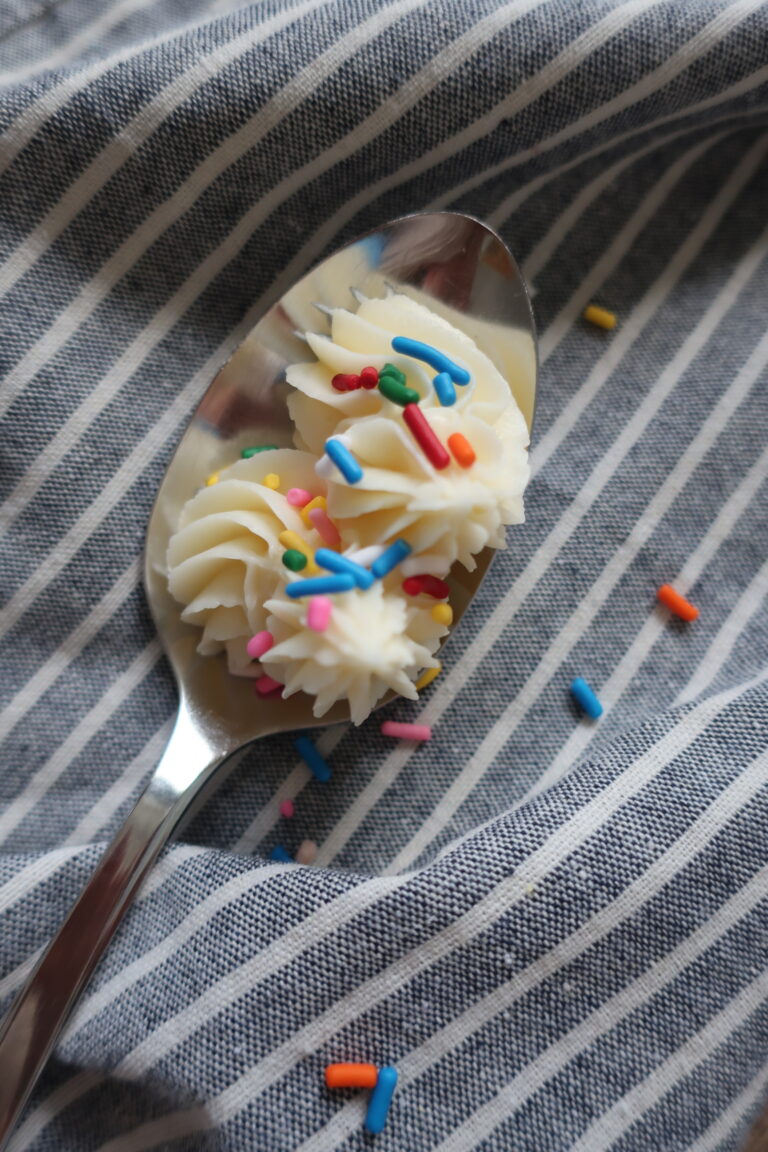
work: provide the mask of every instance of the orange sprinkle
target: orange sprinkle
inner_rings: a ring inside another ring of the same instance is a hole
[[[476,455],[471,445],[465,437],[460,433],[455,433],[448,437],[447,442],[451,452],[459,465],[463,468],[468,468],[476,461]]]
[[[362,1063],[338,1063],[329,1065],[325,1068],[325,1080],[328,1088],[372,1088],[376,1085],[378,1070],[375,1065]]]
[[[695,620],[699,615],[699,610],[669,585],[664,583],[657,591],[657,598],[663,604],[675,615],[688,622]]]

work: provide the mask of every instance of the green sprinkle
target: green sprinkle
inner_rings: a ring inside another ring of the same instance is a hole
[[[406,383],[406,377],[403,372],[391,363],[387,363],[379,373],[380,377],[383,375],[387,375],[392,377],[397,380],[400,384],[405,385]]]
[[[303,570],[307,564],[307,559],[306,555],[296,549],[288,549],[283,554],[282,561],[285,566],[292,571],[297,572]]]
[[[418,403],[420,399],[419,393],[407,387],[403,384],[387,376],[380,376],[378,385],[379,389],[386,398],[395,403],[404,407],[409,404],[414,403]]]
[[[261,446],[255,446],[246,448],[241,451],[241,458],[248,459],[264,451],[277,449],[277,445],[265,445]]]

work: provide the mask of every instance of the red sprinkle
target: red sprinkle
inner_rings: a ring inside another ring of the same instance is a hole
[[[283,689],[284,685],[278,682],[268,675],[263,675],[254,681],[254,687],[256,692],[261,696],[269,695]]]
[[[446,468],[450,462],[450,456],[438,438],[421,410],[414,402],[403,407],[403,414],[404,420],[425,454],[434,467],[439,470]]]
[[[423,574],[406,578],[402,584],[403,590],[410,595],[418,595],[422,593],[429,595],[437,599],[444,599],[449,596],[450,590],[446,582],[430,574]]]
[[[376,388],[378,384],[379,374],[377,369],[369,366],[362,369],[359,377],[361,386],[365,389],[370,390]]]
[[[342,392],[347,392],[361,388],[361,377],[353,374],[336,374],[332,379],[331,383],[335,390]]]

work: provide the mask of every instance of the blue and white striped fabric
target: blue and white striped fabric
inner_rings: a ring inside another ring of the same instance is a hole
[[[139,590],[139,557],[151,501],[187,416],[221,362],[269,300],[337,243],[404,211],[452,205],[497,225],[534,284],[542,369],[528,513],[445,652],[445,670],[418,705],[391,706],[390,716],[436,726],[430,746],[394,747],[369,726],[324,732],[318,741],[335,768],[330,784],[312,782],[286,736],[256,745],[155,871],[84,996],[27,1111],[13,1151],[351,1152],[373,1146],[362,1132],[363,1096],[324,1089],[324,1064],[346,1059],[395,1064],[401,1073],[381,1152],[623,1152],[739,1150],[768,1090],[768,802],[767,611],[768,2],[760,0],[262,0],[242,8],[221,0],[0,0],[0,277],[3,555],[0,989],[7,1004],[143,785],[167,738],[175,695]],[[576,674],[598,689],[606,712],[596,725],[578,718],[567,695]],[[702,616],[685,626],[654,606],[661,582],[690,594]],[[305,836],[321,845],[315,868],[267,862],[278,839],[293,851]],[[578,317],[592,299],[619,312],[614,333],[587,327]],[[296,819],[280,821],[279,801],[296,797]]]

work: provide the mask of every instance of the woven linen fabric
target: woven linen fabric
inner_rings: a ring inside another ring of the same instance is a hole
[[[220,1149],[229,1152],[557,1152],[710,1152],[741,1149],[768,1091],[768,617],[766,384],[768,380],[768,3],[752,0],[264,0],[241,8],[221,0],[0,0],[0,280],[2,456],[0,987],[6,1007],[145,783],[168,737],[176,695],[140,590],[139,559],[153,497],[187,418],[216,370],[266,304],[333,247],[395,215],[435,206],[464,209],[498,227],[533,286],[542,364],[526,524],[515,529],[444,654],[444,671],[418,702],[389,705],[388,716],[434,724],[433,742],[417,748],[385,741],[375,721],[316,734],[334,769],[329,784],[313,781],[286,734],[257,744],[159,863],[86,990],[29,1104],[11,1148],[58,1152]],[[384,1133],[364,1135],[365,1093],[327,1091],[322,1069],[336,1059],[396,1065],[400,1078]],[[574,711],[567,685],[578,674],[596,687],[606,711],[594,724]],[[686,626],[655,604],[664,581],[690,596],[702,614]],[[277,841],[294,851],[305,837],[320,845],[315,867],[269,862]],[[587,326],[580,313],[594,299],[620,316],[614,332]],[[279,800],[291,796],[297,815],[281,820]]]

